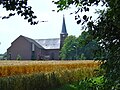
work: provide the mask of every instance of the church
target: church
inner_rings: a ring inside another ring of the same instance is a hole
[[[8,60],[17,60],[15,59],[20,58],[22,60],[59,60],[60,58],[59,59],[60,50],[62,47],[64,43],[65,38],[68,36],[68,35],[65,22],[65,18],[63,15],[63,20],[62,29],[60,34],[60,38],[56,38],[40,39],[32,39],[28,37],[20,35],[19,37],[12,42],[10,47],[7,50],[7,54]]]

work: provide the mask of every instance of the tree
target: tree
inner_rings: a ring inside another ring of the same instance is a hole
[[[6,51],[3,55],[3,60],[7,60],[7,53]]]
[[[120,89],[119,84],[120,86],[120,34],[119,36],[120,30],[120,25],[119,27],[120,21],[119,23],[120,19],[120,15],[119,11],[120,13],[119,7],[120,9],[120,1],[118,0],[111,0],[108,2],[109,8],[105,13],[101,13],[99,17],[99,20],[96,26],[93,22],[89,23],[93,25],[89,25],[89,26],[93,32],[94,35],[95,33],[95,37],[94,38],[98,37],[99,38],[99,42],[106,53],[105,56],[106,59],[102,59],[103,64],[102,65],[101,67],[104,68],[105,72],[106,72],[104,76],[105,76],[106,80],[105,85],[106,85],[105,89],[107,90],[109,89],[114,90],[118,90]]]
[[[61,11],[65,9],[69,9],[71,5],[75,5],[77,9],[75,12],[71,13],[69,14],[73,14],[73,13],[77,15],[75,15],[75,20],[77,20],[77,24],[82,24],[82,25],[86,22],[88,22],[92,20],[92,16],[84,15],[83,16],[79,15],[79,12],[89,12],[90,11],[90,7],[93,6],[98,6],[100,2],[101,3],[102,1],[102,7],[103,5],[107,7],[108,7],[108,3],[106,1],[110,2],[108,1],[110,0],[56,0],[58,1],[54,0],[52,2],[57,5],[58,10],[57,11],[57,12]]]
[[[99,49],[99,45],[97,44],[97,40],[92,38],[94,37],[91,35],[90,34],[88,31],[83,31],[81,35],[77,38],[78,46],[78,51],[79,59],[82,59],[81,56],[82,58],[84,54],[85,59],[90,60],[94,60],[92,59],[96,58],[95,53],[93,53]]]
[[[64,44],[61,50],[60,56],[62,60],[75,60],[76,58],[76,53],[75,49],[76,43],[76,37],[71,35],[72,36],[69,36],[65,39]]]
[[[24,18],[24,19],[28,20],[28,22],[32,25],[34,25],[38,23],[39,22],[34,20],[38,17],[36,15],[35,17],[33,10],[32,12],[32,7],[27,5],[27,1],[29,0],[0,0],[0,5],[3,5],[1,6],[7,10],[5,11],[13,11],[17,12],[17,14],[23,16]],[[10,17],[15,15],[16,13],[11,13],[7,16],[2,16],[2,19],[6,19],[10,18]]]
[[[107,52],[104,56],[104,58],[102,54],[101,62],[102,60],[102,64],[101,66],[105,71],[105,76],[104,74],[105,82],[104,90],[119,90],[120,88],[120,34],[119,36],[120,30],[120,0],[60,0],[55,2],[54,3],[58,5],[56,6],[60,9],[57,11],[63,10],[67,8],[72,4],[76,5],[76,6],[78,9],[78,11],[74,13],[76,13],[80,11],[90,11],[90,9],[89,7],[93,5],[97,5],[98,6],[100,2],[103,2],[103,5],[108,7],[108,9],[103,11],[99,11],[99,18],[94,23],[91,19],[91,18],[86,15],[83,16],[83,18],[78,18],[77,16],[77,23],[80,24],[82,20],[81,19],[85,20],[81,23],[84,24],[86,22],[87,22],[88,28],[91,33],[93,36],[93,38],[97,38],[98,40],[98,42],[101,47],[101,49],[99,53]]]
[[[105,76],[106,80],[107,80],[106,84],[107,84],[106,90],[110,88],[114,90],[116,90],[120,89],[119,84],[120,86],[120,69],[119,71],[120,67],[120,37],[119,32],[120,34],[120,30],[119,23],[120,25],[119,19],[120,21],[120,16],[119,16],[120,14],[117,12],[120,12],[120,10],[117,9],[119,8],[113,5],[110,9],[107,10],[107,12],[100,16],[100,21],[98,21],[98,25],[92,25],[92,27],[90,26],[94,30],[93,33],[96,34],[100,41],[98,42],[100,43],[102,48],[108,53],[105,55],[106,59],[102,59],[103,62],[102,67],[103,68],[104,68],[106,73]],[[120,4],[120,1],[118,1],[116,2]],[[116,7],[117,8],[112,8],[112,7]]]
[[[98,50],[99,47],[96,41],[97,40],[93,40],[91,34],[90,36],[89,32],[85,31],[83,32],[82,33],[77,39],[75,36],[68,36],[65,40],[64,44],[61,50],[61,54],[60,55],[62,59],[75,60],[75,59],[79,60],[77,59],[82,60],[87,60],[85,59],[89,60],[92,59],[92,61],[95,57],[94,51]]]

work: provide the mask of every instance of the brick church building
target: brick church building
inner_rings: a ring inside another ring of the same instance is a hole
[[[66,28],[65,19],[65,18],[63,15],[63,20],[62,29],[60,34],[60,38],[44,39],[32,39],[21,35],[11,43],[11,45],[7,50],[7,51],[8,60],[15,60],[19,57],[23,60],[59,60],[60,58],[59,59],[60,50],[63,45],[65,39],[68,35]]]

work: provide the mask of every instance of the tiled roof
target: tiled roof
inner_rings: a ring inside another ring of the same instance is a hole
[[[60,38],[54,38],[52,39],[35,39],[35,41],[39,44],[45,49],[60,49]]]

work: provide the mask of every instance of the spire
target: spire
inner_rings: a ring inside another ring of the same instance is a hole
[[[68,34],[66,29],[65,18],[63,13],[63,21],[61,34]]]

